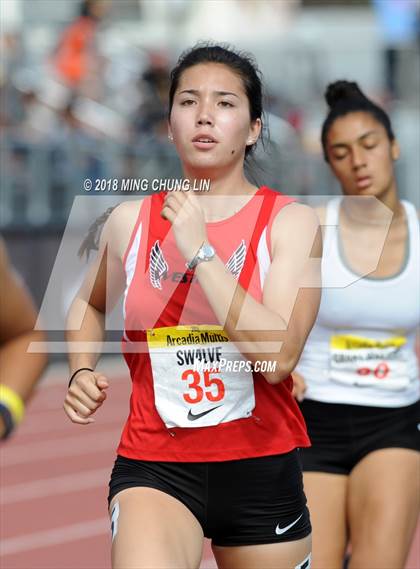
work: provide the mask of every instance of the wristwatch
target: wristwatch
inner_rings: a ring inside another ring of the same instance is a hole
[[[198,264],[204,261],[207,262],[214,258],[215,254],[215,249],[208,243],[204,242],[201,246],[196,254],[190,262],[186,263],[186,267],[190,270],[194,269]]]

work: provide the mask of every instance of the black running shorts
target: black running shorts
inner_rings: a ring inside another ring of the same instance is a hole
[[[304,416],[312,446],[308,448],[301,448],[300,455],[304,471],[311,471],[332,473],[348,475],[355,466],[367,455],[376,450],[388,448],[400,448],[420,451],[420,402],[404,407],[388,408],[343,404],[326,403],[312,400],[305,400],[299,405]]]
[[[233,546],[275,543],[301,539],[311,534],[311,526],[303,488],[299,451],[295,450],[285,454],[229,461],[200,463],[141,461],[118,456],[113,469],[109,486],[108,504],[122,490],[133,487],[148,487],[158,489],[178,499],[190,510],[202,526],[204,535],[212,540],[213,544],[221,546]]]

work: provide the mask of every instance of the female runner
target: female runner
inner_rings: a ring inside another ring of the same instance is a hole
[[[399,200],[394,165],[400,153],[389,118],[383,110],[366,98],[355,83],[340,81],[329,86],[325,97],[331,109],[323,125],[322,140],[325,157],[341,186],[345,198],[332,199],[320,213],[321,224],[325,225],[322,300],[317,321],[309,337],[294,377],[298,399],[304,399],[301,406],[313,447],[302,450],[305,486],[314,527],[313,558],[314,568],[341,568],[347,545],[351,545],[350,568],[404,568],[418,517],[420,490],[419,376],[415,350],[415,337],[419,322],[419,226],[416,210],[410,202]]]
[[[244,176],[244,160],[259,138],[262,125],[262,92],[259,74],[251,59],[218,45],[200,45],[182,55],[171,75],[168,130],[182,162],[185,182],[211,180],[210,192],[181,191],[158,193],[139,202],[124,203],[113,211],[102,232],[98,260],[71,307],[69,318],[69,341],[99,341],[103,338],[106,297],[110,306],[124,292],[125,325],[123,347],[133,384],[129,416],[122,435],[110,483],[109,506],[113,532],[112,559],[113,568],[194,568],[200,565],[204,536],[209,537],[219,567],[240,568],[310,567],[311,531],[296,448],[309,445],[304,424],[293,395],[291,374],[318,311],[320,242],[316,212],[268,188],[252,186]],[[88,424],[106,396],[107,378],[93,371],[98,358],[92,354],[70,354],[71,383],[63,406],[73,423]],[[199,369],[200,362],[208,365],[206,370]],[[267,363],[275,366],[260,372]]]

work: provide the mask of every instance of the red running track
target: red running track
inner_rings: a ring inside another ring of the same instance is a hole
[[[96,416],[96,423],[86,426],[73,425],[64,415],[62,404],[66,384],[67,372],[65,366],[54,366],[40,386],[29,408],[24,422],[14,437],[1,448],[0,536],[1,540],[0,565],[2,569],[110,569],[110,533],[106,502],[108,481],[123,423],[127,415],[130,385],[122,362],[106,362],[107,375],[111,378],[107,401]],[[419,526],[406,569],[420,569],[420,530]],[[200,569],[215,569],[216,565],[207,540]]]

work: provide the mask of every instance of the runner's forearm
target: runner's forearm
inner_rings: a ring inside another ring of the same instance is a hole
[[[38,379],[47,363],[47,354],[42,352],[38,353],[28,353],[27,351],[32,342],[40,343],[46,340],[43,332],[34,330],[23,334],[6,342],[0,349],[0,383],[4,384],[12,389],[26,402],[30,397]]]
[[[277,381],[288,377],[296,362],[294,354],[298,352],[298,347],[293,340],[291,332],[286,330],[287,326],[283,318],[257,301],[243,289],[226,269],[220,258],[216,256],[211,262],[199,264],[196,269],[196,275],[218,320],[225,330],[231,340],[237,344],[241,352],[253,363],[257,361],[276,361],[276,374],[264,374],[268,381]],[[257,330],[255,323],[258,323]]]
[[[68,354],[70,374],[82,367],[88,367],[94,370],[101,353],[101,347],[105,334],[105,314],[99,311],[86,301],[78,297],[74,301],[70,309],[67,320],[67,328],[66,337],[68,344]]]

